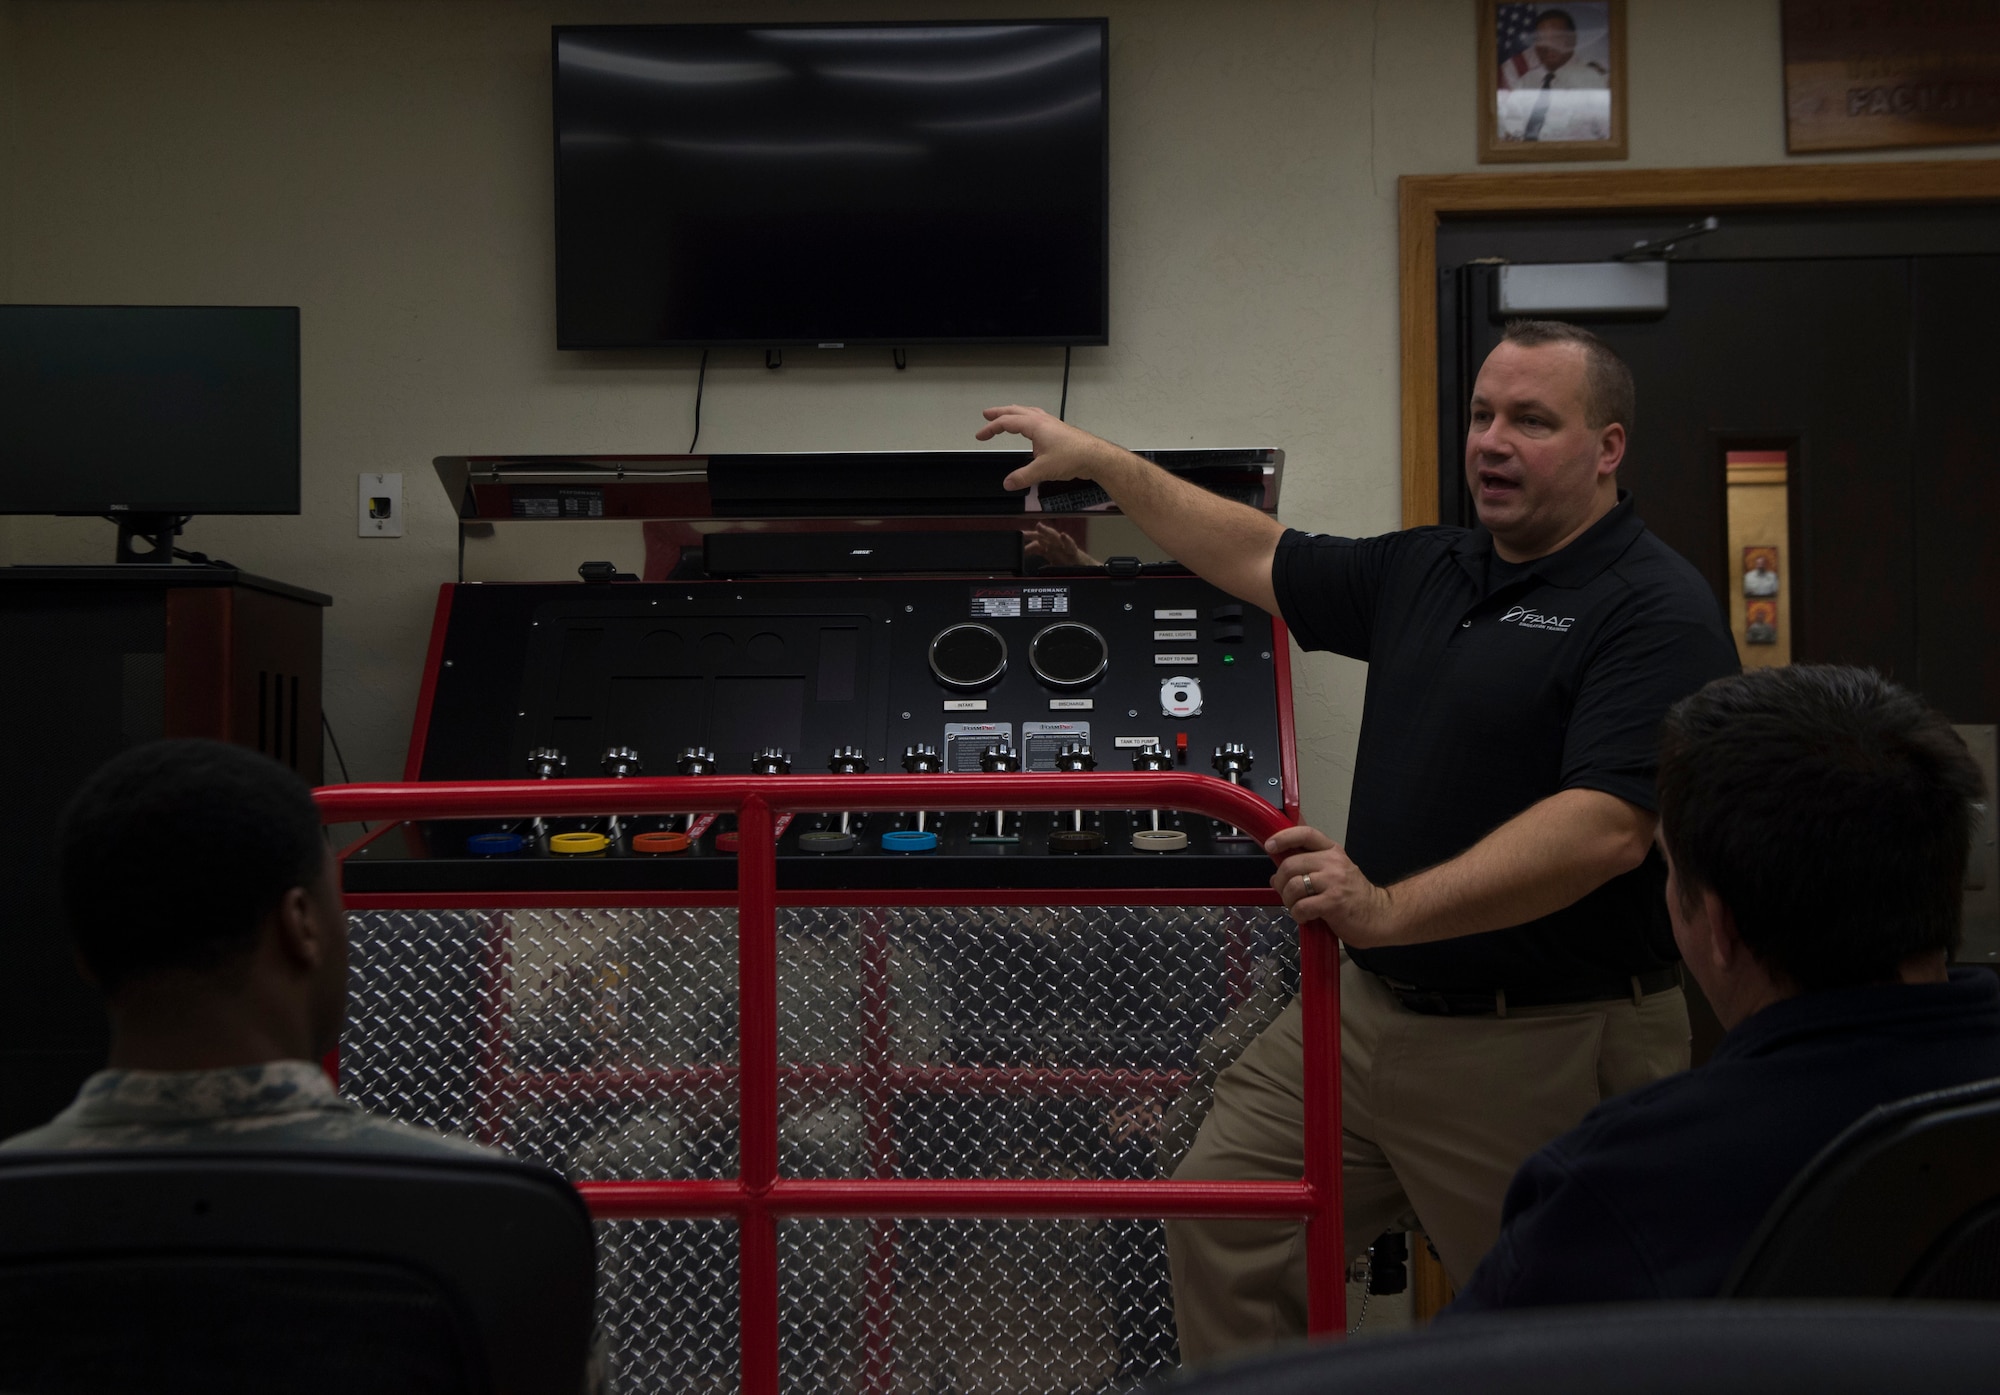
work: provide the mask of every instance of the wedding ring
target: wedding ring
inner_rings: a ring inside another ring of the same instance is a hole
[[[1309,896],[1314,894],[1314,890],[1310,873],[1306,873],[1301,875],[1301,881],[1305,894]]]

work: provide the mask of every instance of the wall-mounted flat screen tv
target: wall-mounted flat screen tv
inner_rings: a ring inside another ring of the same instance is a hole
[[[1108,342],[1107,202],[1108,198],[1107,21],[1087,19],[982,23],[733,24],[557,27],[553,33],[558,339],[560,348],[980,343],[1101,344]]]

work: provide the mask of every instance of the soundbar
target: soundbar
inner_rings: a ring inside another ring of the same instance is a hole
[[[704,560],[708,574],[718,577],[817,575],[967,573],[1017,575],[1022,570],[1023,536],[1018,530],[994,531],[783,533],[717,533],[705,537]]]

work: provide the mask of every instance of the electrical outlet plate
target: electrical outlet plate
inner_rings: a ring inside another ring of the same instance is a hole
[[[361,537],[401,537],[404,533],[403,477],[401,473],[363,474],[359,475],[358,506],[358,530]]]

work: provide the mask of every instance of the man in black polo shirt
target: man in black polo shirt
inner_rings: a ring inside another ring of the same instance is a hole
[[[1717,602],[1693,569],[1647,532],[1615,485],[1634,398],[1629,370],[1594,336],[1566,324],[1516,322],[1475,383],[1465,461],[1479,528],[1424,528],[1363,540],[1304,535],[1174,477],[1125,451],[1027,407],[989,408],[981,440],[1004,431],[1027,436],[1037,455],[1006,484],[1091,478],[1164,550],[1222,589],[1282,616],[1302,645],[1367,660],[1369,673],[1346,845],[1305,826],[1285,831],[1268,848],[1281,861],[1272,883],[1295,918],[1324,920],[1348,947],[1342,971],[1343,1133],[1346,1233],[1352,1252],[1414,1210],[1455,1281],[1464,1281],[1496,1237],[1504,1190],[1520,1162],[1607,1097],[1686,1067],[1689,1029],[1659,895],[1665,873],[1652,849],[1656,729],[1669,704],[1737,666]],[[1202,1220],[1168,1224],[1180,1342],[1190,1364],[1304,1331],[1302,1228],[1279,1220]],[[1302,1059],[1295,1001],[1217,1079],[1214,1104],[1178,1178],[1296,1178],[1302,1169]]]
[[[1762,670],[1714,683],[1674,707],[1667,722],[1659,775],[1660,839],[1671,869],[1666,901],[1686,964],[1729,1031],[1708,1063],[1609,1101],[1529,1160],[1509,1188],[1502,1234],[1454,1305],[1454,1311],[1547,1304],[1714,1297],[1766,1212],[1819,1150],[1877,1104],[2000,1075],[2000,982],[1985,968],[1947,969],[1960,937],[1963,881],[1980,776],[1972,757],[1942,716],[1874,674],[1849,668],[1806,666]]]

